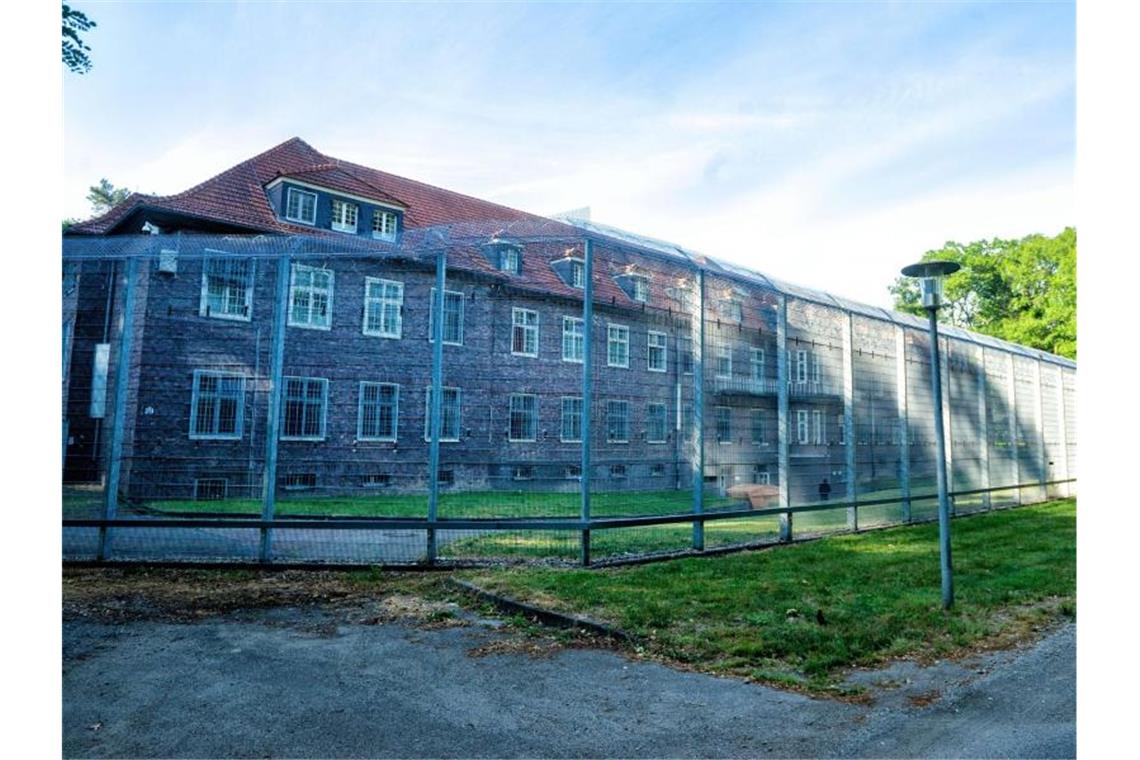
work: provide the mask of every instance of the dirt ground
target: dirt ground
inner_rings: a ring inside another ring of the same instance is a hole
[[[366,757],[611,756],[644,757],[1075,757],[1075,625],[1068,625],[1025,647],[927,665],[903,661],[878,670],[853,672],[848,680],[866,688],[866,699],[854,702],[819,699],[736,680],[680,671],[641,658],[608,640],[572,632],[553,631],[467,603],[461,606],[441,575],[292,572],[68,569],[63,576],[63,755],[69,757]]]

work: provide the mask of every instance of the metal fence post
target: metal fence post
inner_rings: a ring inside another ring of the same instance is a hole
[[[697,269],[697,302],[696,319],[692,326],[693,337],[692,346],[694,387],[693,392],[693,451],[692,464],[693,474],[692,493],[694,514],[702,514],[704,503],[704,475],[705,461],[704,428],[703,419],[705,374],[703,359],[706,333],[705,328],[705,274],[703,269]],[[704,521],[694,521],[692,527],[692,541],[694,550],[704,550]]]
[[[1016,502],[1019,506],[1022,501],[1020,469],[1020,460],[1016,395],[1016,380],[1013,354],[1006,352],[1006,359],[1008,378],[1007,401],[1008,409],[1008,420],[1010,444],[1013,465]]]
[[[123,442],[129,395],[131,354],[133,345],[134,321],[138,267],[137,254],[129,254],[126,262],[122,317],[123,321],[120,335],[118,359],[116,366],[115,391],[113,411],[114,417],[109,451],[108,474],[105,496],[104,519],[108,521],[116,519],[117,513]],[[104,525],[100,527],[97,557],[100,561],[108,559],[111,551],[111,538],[108,526]]]
[[[906,360],[906,340],[904,327],[895,324],[896,346],[896,398],[898,414],[899,448],[899,463],[898,478],[902,507],[902,522],[910,522],[912,518],[911,488],[910,490],[909,427],[908,378]]]
[[[1059,420],[1059,434],[1060,444],[1059,459],[1060,465],[1059,480],[1068,480],[1069,476],[1068,459],[1068,433],[1066,417],[1066,407],[1064,389],[1064,369],[1057,367],[1057,405]],[[1071,484],[1066,482],[1061,485],[1063,497],[1071,497]]]
[[[593,362],[593,242],[587,238],[583,245],[584,251],[583,333],[584,338],[583,353],[581,442],[580,505],[580,519],[583,525],[580,542],[580,563],[584,566],[589,566],[591,559],[591,535],[589,524],[591,517],[591,456],[592,434]]]
[[[980,443],[979,449],[981,476],[980,488],[989,489],[991,484],[989,462],[989,445],[988,406],[987,398],[988,388],[986,369],[985,347],[978,346],[979,368],[977,378],[977,387]],[[982,494],[982,506],[987,509],[991,507],[991,495],[988,491]]]
[[[856,482],[856,446],[854,426],[854,375],[853,352],[853,318],[851,312],[846,312],[842,338],[843,362],[843,396],[844,400],[843,421],[845,448],[845,464],[846,498],[852,504],[847,510],[847,529],[854,531],[858,531],[858,508],[854,503],[857,495]]]
[[[1048,488],[1045,484],[1050,480],[1048,473],[1049,452],[1045,434],[1044,417],[1044,397],[1042,385],[1042,364],[1039,358],[1035,360],[1035,386],[1037,405],[1037,426],[1038,440],[1041,446],[1040,459],[1040,465],[1041,501],[1048,499]]]
[[[941,363],[941,384],[945,391],[942,408],[943,427],[945,432],[945,465],[947,473],[947,493],[954,491],[954,471],[953,467],[954,451],[952,420],[953,391],[950,381],[951,344],[949,337],[942,337],[941,342],[942,352],[944,359]],[[952,516],[956,511],[955,497],[948,495],[949,511]]]
[[[426,535],[426,562],[430,565],[435,563],[437,556],[437,546],[436,523],[438,515],[440,441],[441,434],[443,347],[445,317],[446,249],[441,247],[437,254],[436,269],[435,297],[431,308],[435,310],[432,325],[433,346],[430,418],[431,438],[429,446],[429,496]]]
[[[790,507],[789,431],[788,427],[789,407],[787,329],[787,296],[781,292],[778,303],[777,328],[777,390],[778,412],[778,455],[779,507],[786,509]],[[779,540],[790,542],[793,536],[793,516],[791,512],[782,512],[779,518]]]
[[[270,373],[270,383],[267,414],[266,443],[266,455],[263,470],[263,491],[262,520],[264,524],[260,532],[260,544],[259,557],[261,562],[270,562],[272,547],[272,533],[270,525],[275,518],[275,504],[281,411],[283,396],[283,377],[284,353],[291,270],[291,257],[286,254],[278,258],[271,342]]]

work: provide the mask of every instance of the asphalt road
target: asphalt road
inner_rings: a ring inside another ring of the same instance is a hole
[[[140,620],[114,625],[80,619],[65,621],[63,663],[63,753],[65,757],[582,757],[801,757],[805,756],[1010,757],[1075,757],[1075,627],[1069,625],[1028,649],[922,668],[910,662],[852,676],[872,689],[874,704],[860,705],[817,699],[739,681],[688,673],[603,650],[534,648],[519,636],[498,630],[494,621],[476,621],[466,627],[427,630],[396,623],[367,624],[342,612],[285,608],[184,624]]]

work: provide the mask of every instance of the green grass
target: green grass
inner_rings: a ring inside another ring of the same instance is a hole
[[[810,543],[718,557],[693,558],[607,570],[561,570],[538,567],[471,571],[464,576],[483,587],[532,603],[609,622],[639,637],[647,653],[710,671],[818,690],[835,689],[845,668],[905,655],[942,656],[964,647],[1018,637],[1031,627],[1075,615],[1075,500],[978,515],[952,523],[956,604],[949,613],[941,610],[937,524],[903,527],[863,534],[835,536]],[[816,621],[817,611],[824,613],[825,626]]]

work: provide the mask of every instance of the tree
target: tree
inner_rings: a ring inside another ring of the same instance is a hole
[[[950,324],[1075,359],[1076,354],[1076,233],[1070,226],[1054,237],[1032,235],[1019,240],[981,240],[964,245],[950,241],[941,249],[929,251],[922,257],[922,261],[949,260],[962,264],[962,270],[948,277],[945,283],[945,295],[949,306],[944,312]],[[900,276],[890,288],[898,311],[924,315],[917,281]]]
[[[80,32],[86,32],[97,26],[95,22],[91,20],[83,13],[63,3],[62,8],[62,62],[68,67],[71,72],[81,74],[87,73],[92,68],[92,63],[87,53],[91,48],[83,42],[80,36]]]
[[[93,214],[97,216],[110,210],[130,196],[132,191],[127,188],[116,188],[108,179],[102,178],[97,185],[91,186],[86,197],[92,206]]]

